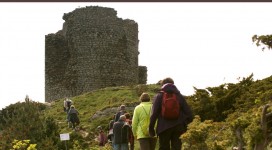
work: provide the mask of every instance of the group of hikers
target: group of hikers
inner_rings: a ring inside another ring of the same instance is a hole
[[[174,80],[171,78],[166,78],[161,81],[162,86],[160,92],[157,93],[152,102],[149,93],[142,93],[139,99],[141,103],[135,107],[132,117],[126,110],[126,105],[120,105],[120,111],[115,114],[109,124],[108,138],[114,150],[134,150],[134,139],[137,139],[141,150],[155,150],[158,139],[159,145],[159,150],[180,150],[182,145],[180,137],[187,129],[187,125],[191,122],[193,118],[191,109],[182,95],[178,89],[174,84]],[[104,138],[100,138],[99,146],[104,146],[105,142],[103,143]],[[99,127],[101,133],[105,135],[100,126]],[[100,133],[100,137],[102,137]]]
[[[113,117],[109,124],[108,129],[107,135],[103,130],[101,126],[97,126],[98,134],[98,138],[99,146],[105,146],[105,144],[109,142],[113,149],[114,150],[134,150],[134,143],[135,139],[139,142],[140,150],[155,150],[157,142],[159,142],[159,150],[181,150],[182,144],[180,136],[187,131],[187,126],[193,119],[192,112],[190,107],[187,103],[184,97],[177,88],[174,84],[174,80],[168,77],[161,81],[161,87],[160,92],[157,93],[152,101],[150,95],[147,93],[142,93],[139,98],[140,104],[135,107],[132,116],[126,110],[126,106],[122,105],[118,108],[120,109]],[[67,119],[71,121],[74,129],[79,122],[72,123],[72,115],[70,114],[78,114],[73,105],[71,105],[71,109],[67,112],[68,116]]]

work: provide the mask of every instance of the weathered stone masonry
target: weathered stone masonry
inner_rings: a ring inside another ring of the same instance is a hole
[[[138,66],[138,57],[139,53],[138,48],[138,25],[135,21],[127,19],[125,20],[117,17],[117,12],[111,8],[92,6],[83,8],[79,8],[69,13],[63,15],[64,22],[62,30],[61,30],[54,34],[49,34],[45,36],[45,101],[49,102],[57,99],[79,95],[96,89],[112,86],[130,85],[141,84],[146,84],[147,76],[147,68],[144,66]]]

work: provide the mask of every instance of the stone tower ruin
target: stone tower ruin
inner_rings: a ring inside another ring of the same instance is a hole
[[[117,13],[114,9],[110,8],[95,6],[89,6],[82,8],[78,8],[71,12],[64,14],[63,17],[64,22],[62,30],[61,30],[54,34],[49,34],[45,36],[45,101],[49,102],[60,98],[76,96],[93,90],[106,87],[115,86],[142,84],[146,84],[147,76],[147,67],[138,65],[138,54],[139,56],[138,46],[139,42],[138,37],[138,25],[135,21],[127,19],[124,20],[117,17]]]

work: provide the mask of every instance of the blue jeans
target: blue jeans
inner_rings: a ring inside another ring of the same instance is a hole
[[[117,150],[129,150],[128,143],[123,143],[121,144],[114,144],[114,148],[112,149]]]

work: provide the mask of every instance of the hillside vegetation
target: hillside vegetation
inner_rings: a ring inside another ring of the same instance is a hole
[[[98,149],[95,139],[96,131],[96,126],[101,125],[106,132],[108,124],[113,115],[121,104],[125,104],[132,115],[133,109],[139,102],[139,97],[142,92],[148,92],[152,97],[159,91],[160,86],[156,84],[149,85],[142,85],[115,87],[110,87],[90,92],[71,98],[76,108],[79,112],[80,123],[79,130],[75,131],[68,127],[66,120],[66,114],[63,110],[63,99],[57,100],[49,104],[45,104],[29,101],[13,104],[1,110],[0,117],[0,143],[1,149],[23,149],[27,147],[32,147],[32,149],[65,149],[65,142],[60,140],[59,134],[66,133],[70,133],[70,140],[66,142],[69,149],[80,150]],[[272,76],[261,80],[253,81],[253,75],[240,79],[238,83],[227,83],[214,87],[208,87],[204,89],[199,89],[195,87],[195,93],[189,96],[185,96],[194,113],[194,121],[189,125],[186,133],[182,135],[183,149],[188,150],[226,150],[234,147],[255,150],[267,149],[271,143],[272,115],[270,105],[272,98]],[[109,147],[104,148],[109,150]]]

